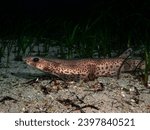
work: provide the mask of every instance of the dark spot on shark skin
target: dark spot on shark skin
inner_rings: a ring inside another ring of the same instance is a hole
[[[43,70],[47,72],[50,71],[49,67],[44,67]]]
[[[104,72],[106,71],[102,71],[102,74],[106,73]]]
[[[121,66],[117,65],[115,66],[118,68]]]
[[[97,76],[101,75],[102,72],[100,71],[96,71],[98,72],[95,72],[96,77]]]
[[[100,67],[97,67],[97,71],[100,71],[101,70]]]
[[[108,66],[106,66],[105,69],[108,69]]]
[[[69,71],[65,70],[64,72],[65,74],[69,74]]]

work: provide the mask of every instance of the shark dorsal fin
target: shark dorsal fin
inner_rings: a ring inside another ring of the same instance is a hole
[[[122,53],[119,57],[119,58],[123,58],[124,59],[130,56],[133,51],[132,48],[128,48],[127,50]]]
[[[119,77],[121,70],[122,67],[131,54],[133,50],[131,49],[133,48],[128,48],[127,50],[122,53],[119,57],[119,58],[124,59],[119,69],[118,70],[117,75],[117,79],[119,79]]]

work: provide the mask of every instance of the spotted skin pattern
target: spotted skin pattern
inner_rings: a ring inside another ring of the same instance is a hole
[[[52,59],[46,59],[38,57],[30,57],[24,58],[24,61],[29,65],[42,71],[47,72],[51,74],[66,80],[74,80],[76,81],[82,79],[85,81],[93,80],[96,78],[103,76],[112,76],[110,77],[117,75],[117,73],[120,67],[121,67],[121,71],[121,72],[130,71],[131,71],[139,64],[140,60],[133,60],[129,59],[125,61],[124,63],[125,57],[126,56],[127,56],[131,53],[131,49],[129,49],[123,53],[119,58],[103,59],[88,59],[74,60],[70,60]],[[121,66],[123,64],[122,68]]]

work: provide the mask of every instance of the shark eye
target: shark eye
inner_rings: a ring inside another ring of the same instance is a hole
[[[33,58],[33,62],[38,62],[39,60],[39,58]]]

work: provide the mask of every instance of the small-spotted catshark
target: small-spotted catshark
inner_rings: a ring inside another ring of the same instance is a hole
[[[144,69],[145,65],[144,61],[141,62],[141,60],[135,59],[128,59],[129,55],[131,54],[132,50],[130,47],[129,49],[124,52],[124,53],[117,58],[103,59],[88,59],[70,60],[52,59],[48,59],[37,57],[30,57],[24,58],[24,61],[29,65],[42,71],[47,72],[63,79],[70,80],[75,80],[82,79],[85,81],[93,80],[101,76],[114,76],[118,75],[118,72],[130,72],[137,68]]]

